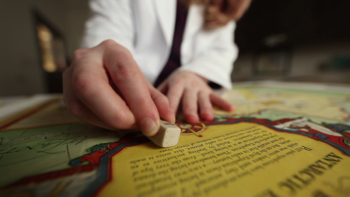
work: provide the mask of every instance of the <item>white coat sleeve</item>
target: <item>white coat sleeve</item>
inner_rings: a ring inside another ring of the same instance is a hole
[[[184,70],[193,72],[221,86],[226,89],[231,89],[232,86],[231,81],[231,73],[233,69],[233,61],[237,58],[238,50],[235,44],[234,45],[233,35],[235,27],[235,23],[232,21],[224,27],[217,30],[217,34],[216,38],[207,49],[203,51],[193,59],[189,62],[182,66],[178,69],[179,71]]]
[[[82,48],[90,48],[95,46],[108,39],[111,39],[115,41],[128,49],[133,53],[134,28],[133,19],[133,15],[132,11],[131,6],[132,1],[128,0],[90,0],[89,3],[91,10],[91,14],[88,20],[85,25],[85,30],[82,42]]]

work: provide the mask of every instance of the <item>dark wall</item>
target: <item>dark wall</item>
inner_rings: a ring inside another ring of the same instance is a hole
[[[272,35],[281,34],[287,35],[287,41],[288,45],[294,46],[318,44],[335,42],[350,41],[350,0],[253,0],[251,6],[244,16],[237,24],[237,28],[235,34],[235,38],[236,42],[239,47],[241,52],[251,52],[264,47],[264,42],[265,38]]]

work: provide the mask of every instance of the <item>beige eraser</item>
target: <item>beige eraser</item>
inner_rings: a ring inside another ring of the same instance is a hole
[[[160,120],[160,128],[158,132],[155,136],[148,137],[149,139],[157,145],[161,147],[169,147],[173,146],[177,144],[179,140],[181,132],[181,129],[177,126],[176,125],[166,121]]]

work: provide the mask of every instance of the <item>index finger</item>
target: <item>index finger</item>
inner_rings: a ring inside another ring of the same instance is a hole
[[[113,81],[118,88],[122,94],[128,106],[134,115],[138,124],[142,131],[146,136],[152,136],[156,134],[159,128],[160,123],[159,120],[159,114],[157,109],[151,97],[149,90],[147,86],[147,82],[143,74],[129,51],[120,45],[112,41],[107,48],[110,49],[105,51],[103,60],[104,58],[105,65]]]
[[[117,129],[131,129],[135,124],[135,118],[123,99],[117,94],[110,85],[105,69],[103,69],[100,51],[95,48],[89,50],[89,52],[81,58],[76,58],[72,66],[72,76],[71,76],[73,90],[71,90],[84,105],[101,119],[105,123],[112,128]],[[66,87],[70,88],[69,83]]]

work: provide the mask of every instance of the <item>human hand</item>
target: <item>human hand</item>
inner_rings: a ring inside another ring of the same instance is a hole
[[[213,105],[227,111],[231,111],[235,108],[231,104],[217,95],[213,93],[212,89],[207,85],[207,80],[200,76],[194,73],[187,71],[178,71],[169,76],[158,88],[162,92],[167,95],[170,105],[171,110],[176,114],[178,107],[180,102],[182,102],[182,111],[185,119],[188,123],[195,124],[199,122],[198,109],[201,118],[205,120],[211,120],[214,118],[213,109]]]
[[[204,27],[211,29],[211,28],[215,28],[224,26],[229,22],[232,20],[237,20],[242,17],[244,13],[248,8],[251,2],[251,0],[209,0],[209,2],[205,9],[204,18],[205,20]]]
[[[75,52],[72,64],[63,74],[64,101],[72,113],[87,123],[112,130],[117,129],[125,130],[134,129],[141,129],[146,136],[151,136],[155,135],[159,128],[160,122],[160,117],[167,121],[174,123],[176,118],[169,107],[168,99],[161,93],[148,83],[131,54],[127,49],[111,40],[108,40],[95,47],[90,49],[80,49]]]

